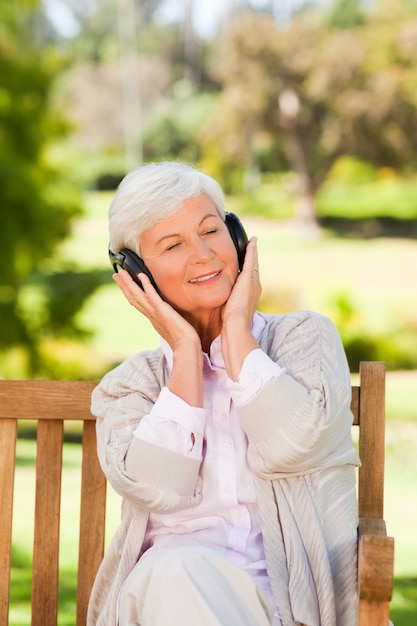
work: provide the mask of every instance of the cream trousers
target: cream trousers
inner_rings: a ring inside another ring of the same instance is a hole
[[[125,582],[119,596],[119,626],[277,626],[281,624],[280,620],[274,616],[274,608],[249,574],[230,563],[210,549],[198,547],[182,547],[172,549],[156,550],[140,560]]]

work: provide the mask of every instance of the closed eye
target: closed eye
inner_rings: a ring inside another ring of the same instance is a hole
[[[174,249],[180,245],[180,244],[181,243],[177,242],[173,244],[172,244],[165,249],[168,251],[172,250]]]

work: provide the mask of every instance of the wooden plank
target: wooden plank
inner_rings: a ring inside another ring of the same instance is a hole
[[[90,411],[90,403],[91,393],[98,382],[92,381],[72,381],[28,380],[8,381],[2,380],[0,384],[0,418],[53,420],[64,418],[70,420],[95,420]]]
[[[383,518],[384,486],[385,430],[385,363],[381,362],[362,362],[360,368],[360,386],[361,384],[359,413],[360,419],[359,454],[362,462],[362,466],[359,471],[359,485],[358,494],[359,518]]]
[[[57,626],[58,599],[59,534],[62,460],[63,420],[40,420],[38,424],[37,443],[35,517],[33,563],[32,592],[32,626]]]
[[[358,622],[358,626],[387,626],[389,622],[389,602],[380,602],[360,600],[359,603]]]
[[[89,599],[95,577],[104,553],[105,531],[106,485],[106,480],[99,464],[96,449],[95,422],[85,422],[83,433],[83,452],[81,498],[80,523],[79,554],[77,588],[77,613],[76,622],[77,626],[85,626]]]
[[[389,602],[392,596],[393,584],[394,542],[392,537],[377,535],[365,534],[360,537],[358,559],[359,566],[358,571],[358,587],[360,599],[375,602]]]
[[[7,626],[8,621],[10,586],[11,549],[12,535],[13,499],[16,448],[17,424],[16,420],[8,420],[0,419],[0,426],[0,534],[0,624]]]

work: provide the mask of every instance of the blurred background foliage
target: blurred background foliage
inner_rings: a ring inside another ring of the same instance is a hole
[[[85,254],[64,254],[100,193],[100,219],[104,217],[109,190],[114,190],[126,171],[149,160],[178,159],[195,162],[219,180],[228,195],[229,205],[241,214],[299,226],[299,236],[308,240],[326,237],[362,239],[383,237],[415,239],[417,232],[417,21],[415,0],[347,0],[294,2],[292,11],[284,15],[277,2],[228,2],[210,35],[199,31],[195,18],[197,0],[189,0],[168,19],[163,0],[18,0],[0,5],[0,241],[3,261],[0,266],[1,376],[84,377],[100,376],[110,365],[90,356],[94,331],[83,322],[85,308],[110,277],[97,256],[87,259]],[[370,328],[358,312],[352,296],[345,291],[335,294],[330,309],[342,335],[353,371],[361,358],[386,360],[390,369],[417,369],[417,321],[407,311],[385,328]],[[263,297],[263,309],[277,310],[298,304],[268,290]]]
[[[156,337],[113,285],[107,257],[107,207],[117,185],[127,171],[150,160],[179,159],[197,163],[224,185],[229,209],[242,215],[249,233],[259,235],[263,290],[260,309],[278,313],[308,306],[329,314],[339,328],[353,374],[361,359],[386,361],[389,372],[387,390],[387,526],[396,538],[396,580],[390,617],[397,626],[415,626],[417,617],[415,563],[415,504],[417,321],[415,292],[417,261],[417,0],[88,0],[12,0],[0,5],[0,378],[98,378],[114,364],[138,349],[155,345]],[[30,549],[21,548],[29,536],[26,528],[18,528],[14,550],[11,623],[18,626],[30,623]],[[70,547],[64,561],[65,598],[59,625],[74,624],[75,575],[72,568],[76,548]],[[34,489],[25,471],[26,457],[19,456],[24,487],[17,520],[22,525],[30,517],[24,512]],[[71,499],[65,502],[71,511],[76,507]],[[71,515],[63,515],[71,527]]]

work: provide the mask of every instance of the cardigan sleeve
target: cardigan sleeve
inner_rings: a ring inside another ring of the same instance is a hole
[[[238,409],[241,421],[249,440],[248,456],[250,465],[257,475],[270,479],[311,472],[321,468],[345,464],[360,464],[351,439],[352,414],[350,410],[351,390],[349,370],[345,354],[337,329],[329,319],[319,314],[305,312],[283,317],[283,321],[276,326],[272,339],[266,349],[270,357],[286,370],[268,384],[260,393]]]
[[[97,444],[98,457],[104,473],[116,492],[148,511],[158,512],[171,511],[196,504],[201,500],[199,471],[200,461],[137,438],[133,435],[143,415],[149,414],[159,395],[163,384],[162,376],[155,375],[161,358],[157,352],[139,354],[123,363],[105,376],[92,393],[91,412],[96,416]]]

